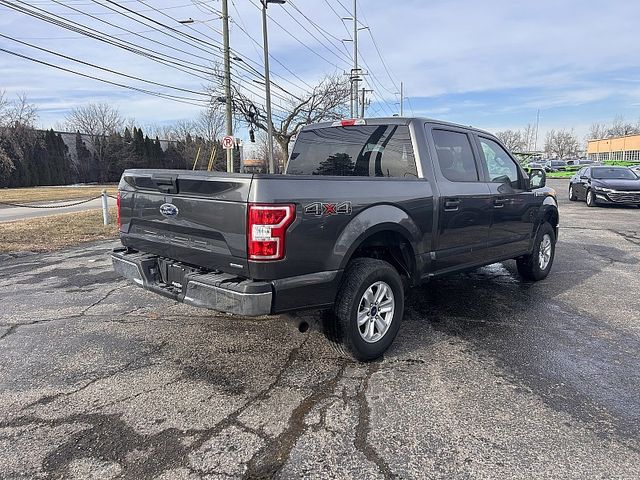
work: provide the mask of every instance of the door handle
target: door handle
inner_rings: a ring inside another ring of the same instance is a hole
[[[450,200],[446,200],[444,206],[444,210],[447,211],[455,211],[459,210],[460,202],[460,200],[454,199]]]
[[[497,198],[493,200],[494,208],[503,208],[505,203],[505,199],[499,198]]]

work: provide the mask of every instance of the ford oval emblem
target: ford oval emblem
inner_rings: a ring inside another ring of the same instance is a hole
[[[160,206],[160,213],[165,217],[169,218],[174,217],[178,214],[179,210],[176,206],[170,203],[166,203]]]

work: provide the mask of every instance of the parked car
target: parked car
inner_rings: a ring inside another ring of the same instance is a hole
[[[555,191],[545,186],[544,170],[533,170],[528,176],[495,136],[474,128],[417,118],[352,119],[305,126],[297,137],[284,175],[244,174],[173,170],[126,170],[120,180],[117,206],[122,247],[112,253],[114,269],[140,286],[180,302],[239,315],[254,316],[310,309],[325,309],[323,329],[338,350],[364,361],[379,357],[394,340],[404,314],[405,289],[424,283],[435,277],[514,258],[520,275],[527,280],[539,281],[547,276],[553,263],[559,220]]]
[[[545,171],[549,173],[552,172],[565,171],[567,168],[567,164],[565,161],[559,160],[548,160],[545,165]]]
[[[629,167],[636,175],[640,176],[640,165],[634,165],[636,166]]]
[[[545,164],[541,162],[530,162],[524,167],[528,170],[535,169],[545,169]]]
[[[571,201],[584,200],[589,207],[605,204],[640,205],[640,176],[627,167],[611,166],[593,166],[580,169],[570,180],[568,196]]]

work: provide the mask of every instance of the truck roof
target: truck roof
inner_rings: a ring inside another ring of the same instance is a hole
[[[471,130],[494,137],[495,135],[487,131],[468,125],[464,125],[426,117],[365,117],[364,119],[366,123],[371,125],[386,124],[408,125],[413,122],[428,123],[460,128]],[[307,130],[321,128],[325,128],[333,126],[336,121],[321,122],[304,126],[302,130]]]

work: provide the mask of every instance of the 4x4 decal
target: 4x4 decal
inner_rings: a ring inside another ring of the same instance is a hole
[[[352,211],[352,207],[351,202],[347,201],[348,202],[334,203],[317,202],[304,206],[304,215],[312,215],[318,217],[334,215],[340,214],[351,215]]]

